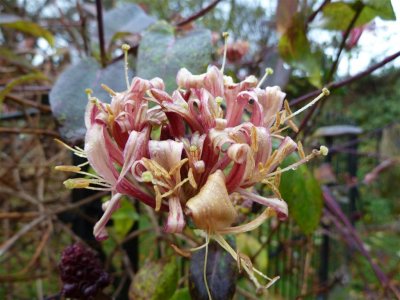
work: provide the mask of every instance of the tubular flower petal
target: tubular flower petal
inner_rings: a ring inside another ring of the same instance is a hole
[[[319,155],[327,155],[328,149],[323,146],[307,155],[300,143],[283,134],[287,128],[296,131],[295,117],[330,93],[324,88],[320,95],[305,106],[293,113],[285,99],[286,95],[278,86],[261,88],[270,70],[266,70],[265,76],[259,80],[252,75],[239,82],[224,74],[226,59],[224,59],[221,69],[211,65],[204,74],[196,75],[183,67],[176,75],[177,89],[171,93],[166,92],[163,80],[157,77],[150,80],[134,77],[130,85],[126,75],[127,91],[117,92],[106,86],[101,86],[111,95],[111,104],[105,103],[91,95],[91,91],[87,90],[88,100],[85,116],[86,133],[84,149],[68,146],[59,141],[76,155],[86,159],[96,174],[84,171],[83,165],[75,166],[58,166],[56,170],[76,173],[83,176],[64,181],[66,188],[84,188],[110,191],[113,196],[104,205],[104,214],[94,227],[94,235],[99,241],[107,238],[106,224],[114,211],[118,209],[121,196],[127,195],[161,212],[169,212],[163,229],[169,233],[179,233],[185,229],[187,217],[210,238],[215,240],[241,264],[256,286],[260,287],[254,272],[268,280],[270,286],[277,278],[269,278],[251,266],[250,260],[235,252],[223,238],[221,234],[232,234],[249,231],[259,227],[267,218],[275,216],[284,221],[288,216],[288,205],[281,199],[279,188],[281,173],[295,169],[300,165]],[[252,217],[244,224],[234,223],[247,217],[240,208],[253,201],[267,207],[258,217]],[[281,169],[284,158],[297,151],[300,157],[294,164]],[[274,196],[269,198],[257,194],[254,188],[255,184],[263,184]]]
[[[84,150],[87,156],[87,158],[90,164],[96,172],[98,174],[113,186],[116,182],[116,176],[115,169],[112,163],[109,151],[111,150],[108,147],[107,149],[103,131],[104,127],[101,125],[95,124],[88,128],[85,139],[85,146]]]
[[[119,208],[119,203],[120,199],[122,196],[122,194],[116,193],[107,204],[105,208],[106,208],[104,213],[100,220],[95,224],[94,228],[93,233],[96,239],[100,241],[104,240],[108,238],[108,234],[105,227],[107,223],[111,217],[112,213]]]

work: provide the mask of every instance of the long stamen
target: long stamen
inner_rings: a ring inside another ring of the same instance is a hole
[[[325,146],[321,146],[319,150],[314,149],[311,154],[310,154],[297,162],[283,169],[278,170],[274,172],[268,174],[266,177],[271,177],[276,175],[290,170],[294,170],[301,165],[307,162],[313,158],[320,155],[326,156],[328,153],[328,148]]]
[[[312,106],[321,99],[325,96],[328,96],[330,93],[328,89],[327,88],[323,88],[321,94],[316,97],[316,98],[306,105],[290,115],[285,118],[284,121],[286,121],[293,118],[295,116],[299,114],[305,110]]]
[[[227,43],[229,35],[228,31],[223,33],[224,43],[224,49],[223,60],[221,70],[222,73],[224,73],[224,70],[226,62],[227,50],[227,45],[228,47]]]
[[[124,52],[124,57],[125,73],[125,77],[127,88],[128,89],[129,89],[129,85],[128,68],[128,51],[129,51],[131,47],[127,44],[123,44],[122,47],[121,47]]]
[[[89,161],[87,161],[81,164],[77,165],[77,167],[81,167],[80,168],[89,164]]]
[[[93,92],[93,90],[89,88],[86,88],[85,91],[86,95],[87,93],[88,100],[90,100],[92,96]]]
[[[253,282],[258,290],[261,286],[257,279],[254,275],[253,272],[255,272],[256,273],[270,282],[266,287],[267,287],[271,286],[271,282],[274,283],[279,277],[270,278],[258,270],[253,267],[251,269],[244,263],[245,264],[241,264],[249,276],[249,277]],[[243,258],[238,257],[237,254],[221,235],[217,234],[218,235],[214,235],[214,239],[219,243],[221,247],[225,249],[236,261],[239,259],[241,260]]]
[[[116,94],[116,92],[110,88],[110,87],[105,84],[101,84],[101,87],[112,96],[115,96]]]
[[[79,148],[75,149],[58,139],[54,139],[57,143],[61,145],[71,151],[77,156],[85,158],[87,157],[86,154],[83,149]]]
[[[107,190],[105,191],[111,190],[111,185],[96,179],[78,178],[71,178],[69,179],[64,181],[63,183],[67,189],[78,189],[83,188],[88,189],[103,190]],[[98,186],[100,187],[93,186],[90,186],[90,184],[94,184]]]
[[[87,172],[81,171],[80,164],[79,166],[63,165],[58,165],[60,166],[55,166],[55,170],[60,171],[67,172],[71,172],[87,176],[91,177],[93,178],[89,180],[92,180],[94,179],[100,182],[107,184],[106,183],[103,178],[95,174],[94,174]],[[81,165],[84,165],[88,163],[88,162],[85,163]]]
[[[207,292],[209,299],[210,300],[212,300],[212,298],[208,284],[206,274],[207,265],[208,251],[209,240],[209,236],[210,235],[206,234],[206,241],[204,263],[203,276],[204,282]]]
[[[273,74],[273,69],[271,68],[267,68],[266,67],[265,72],[264,76],[261,79],[257,85],[257,89],[258,87],[259,89],[268,76]]]

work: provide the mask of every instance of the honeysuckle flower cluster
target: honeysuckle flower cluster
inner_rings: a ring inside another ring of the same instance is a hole
[[[167,233],[181,233],[190,220],[209,237],[215,238],[243,267],[259,288],[258,280],[253,275],[253,271],[271,280],[250,265],[245,257],[231,248],[221,235],[241,233],[252,230],[262,224],[269,216],[275,215],[283,221],[288,215],[288,206],[279,193],[280,174],[306,162],[313,157],[328,152],[324,146],[305,156],[302,146],[283,133],[288,128],[298,130],[292,118],[304,109],[292,113],[285,98],[286,94],[277,86],[262,88],[262,83],[271,71],[267,68],[266,75],[260,80],[252,75],[237,83],[216,66],[210,66],[205,74],[195,75],[183,67],[176,76],[177,88],[171,95],[166,90],[162,78],[147,80],[137,77],[133,78],[126,91],[116,92],[105,86],[111,97],[111,103],[107,104],[96,98],[88,91],[89,102],[86,109],[85,122],[87,130],[84,149],[69,147],[79,156],[85,157],[97,175],[83,172],[79,166],[58,166],[57,169],[79,173],[85,177],[66,180],[65,185],[70,188],[84,188],[111,191],[112,198],[103,204],[104,214],[94,227],[94,235],[99,241],[108,238],[106,225],[113,212],[118,209],[122,195],[128,195],[159,211],[169,213],[163,228]],[[266,209],[258,217],[245,224],[237,224],[239,208],[245,200],[262,204]],[[299,152],[301,159],[293,165],[281,170],[279,166],[286,157],[295,151]],[[258,194],[253,187],[259,183],[266,185],[271,191],[271,198]],[[328,93],[325,89],[309,106]],[[277,147],[273,148],[273,140],[277,142]]]

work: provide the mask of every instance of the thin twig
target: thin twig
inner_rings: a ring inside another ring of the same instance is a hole
[[[360,15],[362,11],[364,6],[361,4],[357,7],[357,9],[353,17],[347,27],[338,50],[336,57],[329,72],[327,79],[328,82],[332,80],[334,73],[336,72],[337,66],[339,62],[341,54],[346,44],[347,39],[351,31]],[[305,117],[302,121],[299,127],[297,133],[296,131],[295,136],[296,138],[303,129],[304,129],[318,107],[322,107],[323,103],[326,103],[323,101],[324,100],[320,101],[310,109]]]
[[[188,24],[197,19],[203,16],[215,7],[221,0],[215,0],[212,2],[207,6],[185,19],[176,23],[175,26],[177,27],[181,27]]]
[[[60,134],[58,132],[51,130],[44,129],[38,128],[16,128],[0,127],[0,133],[4,133],[21,134],[23,133],[26,134],[45,135],[54,137],[59,138],[60,138]]]
[[[104,196],[108,194],[108,192],[102,192],[104,191],[97,193],[87,197],[77,202],[73,203],[70,204],[60,208],[46,213],[47,217],[48,216],[56,214],[59,214],[66,211],[75,209],[79,207],[89,203]]]
[[[357,9],[344,34],[335,59],[334,63],[333,63],[329,73],[327,79],[328,82],[332,80],[333,76],[333,75],[336,71],[340,58],[342,52],[345,47],[346,43],[347,40],[351,32],[363,9],[363,5],[361,4]]]
[[[0,256],[1,256],[12,247],[17,240],[28,232],[43,221],[45,218],[45,216],[40,216],[24,226],[13,236],[0,246]]]
[[[325,6],[326,5],[331,2],[329,1],[331,0],[326,0],[316,9],[318,10],[316,10],[308,17],[307,22],[307,23],[311,23],[315,18],[320,11],[322,11],[322,10]]]
[[[83,43],[83,47],[86,55],[90,54],[89,53],[89,49],[88,40],[86,29],[87,25],[87,21],[85,13],[82,8],[80,1],[77,1],[77,10],[79,15],[80,21],[80,25],[79,29],[82,39]]]
[[[5,98],[13,101],[19,104],[20,104],[36,108],[44,112],[51,112],[51,110],[50,106],[37,103],[31,100],[24,99],[12,94],[7,94]]]
[[[325,86],[331,91],[340,88],[360,79],[370,74],[376,70],[382,67],[388,63],[394,60],[400,56],[400,51],[399,51],[387,57],[380,62],[355,75],[341,81],[335,82],[331,82]],[[291,106],[293,106],[304,102],[311,98],[318,96],[322,92],[319,90],[314,91],[292,100],[290,103]]]
[[[38,245],[36,245],[36,247],[35,252],[27,265],[20,271],[15,275],[22,275],[26,273],[35,263],[40,256],[44,248],[50,237],[51,231],[52,231],[50,226],[49,226],[44,234],[44,235],[41,236],[41,239]]]
[[[39,213],[35,211],[30,211],[32,212],[0,212],[0,220],[3,219],[14,219],[12,220],[19,219],[32,219],[38,217]]]
[[[103,14],[102,1],[100,0],[96,0],[97,20],[98,33],[99,37],[100,56],[101,60],[101,64],[103,68],[106,67],[106,59],[105,44],[104,33]]]
[[[323,195],[325,204],[327,208],[336,218],[342,222],[346,230],[350,236],[352,241],[356,244],[360,253],[366,258],[375,274],[377,278],[383,286],[384,288],[388,288],[399,300],[400,298],[400,292],[397,287],[391,281],[380,267],[374,260],[369,252],[366,248],[361,238],[354,227],[351,223],[349,219],[344,214],[330,190],[327,186],[323,186]]]

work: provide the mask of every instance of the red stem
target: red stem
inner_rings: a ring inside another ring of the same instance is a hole
[[[212,2],[207,6],[202,9],[196,13],[183,20],[176,23],[175,26],[177,27],[181,27],[203,16],[208,12],[214,8],[221,0],[215,0]]]
[[[364,77],[365,77],[373,72],[378,69],[400,56],[400,51],[399,51],[387,57],[379,63],[373,65],[367,69],[359,73],[344,80],[336,82],[331,82],[325,86],[332,91],[333,90],[347,85]],[[316,90],[306,94],[291,101],[289,105],[293,106],[304,102],[311,98],[318,96],[321,92],[320,90]]]

